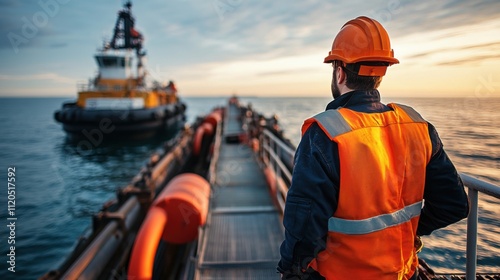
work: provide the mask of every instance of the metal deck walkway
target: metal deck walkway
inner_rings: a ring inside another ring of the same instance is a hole
[[[199,250],[195,279],[279,279],[276,268],[279,257],[279,248],[284,235],[279,214],[270,197],[264,176],[250,148],[246,145],[234,140],[242,133],[239,108],[231,105],[227,107],[225,124],[216,174],[216,184],[212,186],[213,190],[209,216]]]

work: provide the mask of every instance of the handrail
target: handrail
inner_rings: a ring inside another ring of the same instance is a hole
[[[468,193],[470,204],[470,210],[467,221],[466,270],[466,279],[476,279],[477,257],[477,240],[478,218],[478,192],[500,199],[500,186],[492,184],[476,178],[464,173],[459,174],[465,186],[469,189]],[[291,183],[291,172],[283,162],[281,157],[282,153],[293,158],[295,152],[280,139],[267,129],[263,130],[261,142],[261,158],[266,165],[270,165],[276,175],[276,179],[283,178],[282,173]],[[286,190],[279,188],[278,189],[282,197],[286,198]],[[280,204],[285,203],[280,201]]]
[[[222,127],[221,122],[218,122],[216,126],[215,132],[214,149],[212,159],[210,163],[208,175],[210,186],[215,186],[216,180],[216,166],[217,166],[220,154],[220,147],[222,139]]]
[[[295,154],[295,151],[287,145],[280,139],[267,129],[266,129],[263,131],[264,135],[265,135],[270,138],[274,142],[288,154],[292,156]]]
[[[281,178],[286,178],[288,182],[291,182],[292,176],[292,170],[290,170],[282,160],[282,156],[284,155],[292,159],[295,153],[295,151],[287,145],[280,139],[273,134],[270,130],[266,128],[262,131],[262,136],[260,140],[260,157],[265,165],[270,166],[275,175],[275,183],[277,187],[276,198],[282,212],[284,210],[285,198],[288,190],[288,186],[282,187],[278,180]]]
[[[478,217],[478,192],[481,192],[487,195],[500,199],[500,186],[495,185],[478,179],[464,173],[460,173],[460,177],[469,190],[468,194],[470,203],[470,210],[467,222],[466,263],[466,279],[476,279],[477,257],[477,239]]]
[[[94,88],[93,84],[89,81],[78,81],[76,87],[77,85],[77,91],[79,92],[86,91],[90,91],[94,89]]]

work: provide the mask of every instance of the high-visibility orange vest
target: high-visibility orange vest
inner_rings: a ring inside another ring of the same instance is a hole
[[[379,280],[408,279],[413,275],[418,264],[414,243],[420,213],[422,207],[427,163],[431,159],[432,147],[428,130],[428,123],[413,109],[404,105],[388,104],[393,110],[381,113],[362,113],[343,108],[336,110],[328,110],[305,121],[302,130],[303,134],[311,124],[316,122],[331,140],[337,143],[340,162],[340,180],[338,206],[328,222],[328,235],[326,249],[320,252],[309,265],[327,279],[346,279]]]

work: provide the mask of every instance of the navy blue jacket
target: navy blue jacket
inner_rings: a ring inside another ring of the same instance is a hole
[[[340,180],[339,154],[337,144],[329,139],[315,122],[308,129],[303,136],[295,154],[292,183],[288,192],[283,222],[285,227],[285,239],[280,248],[281,259],[278,265],[278,271],[288,276],[300,275],[310,261],[321,251],[325,249],[328,226],[328,220],[337,209]],[[429,123],[429,133],[432,145],[432,156],[426,168],[426,175],[424,195],[425,205],[421,213],[417,231],[417,235],[428,235],[433,231],[451,224],[466,217],[468,213],[468,200],[461,180],[454,166],[443,149],[442,143],[434,127]],[[378,113],[393,110],[380,102],[380,96],[377,90],[355,91],[343,95],[328,104],[327,110],[344,107],[356,111],[366,113]]]

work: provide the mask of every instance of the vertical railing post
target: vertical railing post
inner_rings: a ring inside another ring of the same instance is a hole
[[[269,163],[269,145],[268,147],[269,140],[267,135],[265,134],[264,133],[263,144],[263,148],[264,146],[263,153],[263,158],[265,159],[264,163],[265,161],[266,167]]]
[[[278,186],[278,171],[279,167],[277,163],[277,159],[274,157],[272,157],[273,166],[272,166],[275,176],[275,183],[276,189]],[[277,145],[276,141],[271,137],[270,136],[270,140],[272,143],[272,149],[271,149],[274,155],[276,155]]]
[[[467,236],[466,259],[466,279],[476,279],[477,250],[477,241],[478,219],[478,190],[471,188],[469,188],[468,194],[470,202],[470,212],[468,216],[467,223]]]
[[[266,167],[264,157],[264,138],[267,136],[263,133],[259,135],[259,147],[260,159],[262,162],[262,166]]]
[[[281,152],[282,150],[280,146],[277,146],[277,154],[276,152],[278,159],[279,160],[277,161],[282,162],[282,152]],[[282,177],[282,173],[281,169],[279,165],[277,165],[277,171],[276,176],[277,178],[281,178]]]

